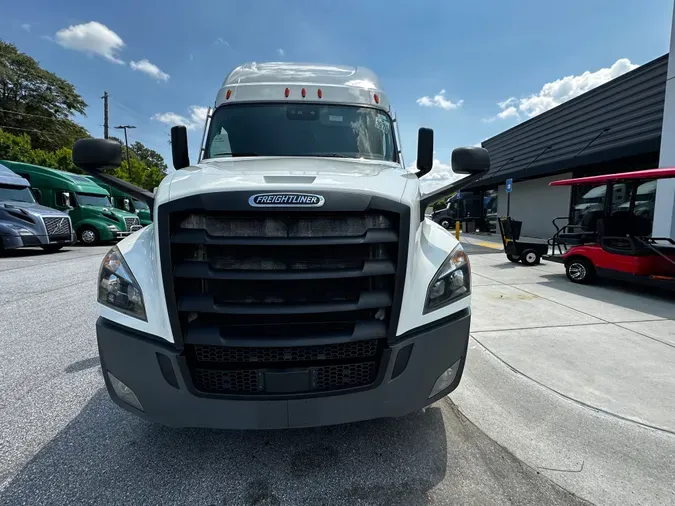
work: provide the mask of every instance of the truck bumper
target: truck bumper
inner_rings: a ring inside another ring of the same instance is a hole
[[[74,234],[73,235],[57,240],[50,240],[50,237],[45,235],[34,235],[14,236],[4,235],[0,236],[0,241],[3,248],[7,250],[12,249],[16,249],[26,247],[37,247],[60,244],[65,245],[69,245],[74,244],[76,238]]]
[[[406,334],[389,347],[383,380],[371,389],[345,394],[335,393],[288,399],[250,399],[233,399],[198,393],[191,388],[183,357],[174,347],[159,339],[115,324],[101,317],[97,322],[97,336],[101,363],[107,389],[113,401],[123,408],[143,418],[173,427],[199,427],[229,429],[263,429],[308,427],[338,424],[385,417],[398,417],[422,409],[448,394],[457,387],[461,379],[467,351],[471,313],[466,310],[455,316]],[[137,409],[120,397],[111,383],[116,378],[133,392],[143,410]],[[431,392],[438,379],[452,366],[451,383],[430,398]]]

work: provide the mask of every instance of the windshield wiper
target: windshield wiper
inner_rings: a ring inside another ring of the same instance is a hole
[[[309,152],[311,153],[304,153],[296,155],[289,155],[292,156],[306,156],[327,157],[350,158],[354,158],[354,157],[341,153],[331,153],[319,152],[313,153]]]
[[[237,152],[235,153],[221,153],[214,156],[217,157],[225,157],[229,156],[234,157],[258,156],[263,156],[256,152]]]

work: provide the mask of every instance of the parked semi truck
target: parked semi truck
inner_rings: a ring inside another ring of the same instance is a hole
[[[123,238],[141,228],[140,219],[135,214],[114,208],[108,191],[93,182],[85,176],[34,165],[24,163],[0,160],[0,162],[17,174],[29,181],[40,204],[67,213],[70,217],[78,239],[86,245],[95,245]]]
[[[375,74],[362,67],[281,63],[249,63],[236,68],[226,77],[207,120],[203,155],[194,165],[189,162],[186,127],[174,126],[171,131],[174,168],[153,194],[103,172],[121,163],[122,151],[118,142],[101,139],[79,140],[72,149],[76,166],[146,203],[154,210],[154,223],[116,245],[103,259],[98,280],[99,317],[96,328],[102,371],[109,394],[119,406],[139,416],[169,425],[248,429],[316,426],[407,414],[431,404],[457,387],[463,372],[470,328],[471,271],[468,257],[454,236],[423,215],[428,204],[478,178],[489,166],[488,152],[480,147],[458,148],[452,154],[453,171],[470,175],[457,184],[428,195],[420,194],[419,179],[431,170],[433,161],[433,131],[419,129],[416,174],[405,169],[394,114]]]
[[[136,214],[140,221],[141,226],[147,226],[152,222],[151,213],[147,204],[134,198],[127,194],[118,190],[110,185],[92,176],[85,176],[89,179],[106,190],[107,190],[110,195],[113,206],[117,209]]]
[[[496,231],[497,197],[496,192],[492,191],[469,190],[465,191],[457,192],[447,199],[447,206],[432,213],[431,219],[445,228],[454,228],[456,222],[459,221],[463,223],[470,222],[475,223],[477,228],[486,231]]]
[[[8,168],[0,164],[0,252],[25,247],[40,247],[48,252],[55,252],[67,245],[73,244],[76,240],[70,218],[67,214],[38,204],[31,190],[29,182],[16,174]]]

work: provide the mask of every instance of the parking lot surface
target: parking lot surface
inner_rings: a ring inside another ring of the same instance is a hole
[[[634,354],[641,348],[630,325],[647,320],[648,328],[640,331],[645,342],[672,350],[659,327],[668,323],[669,302],[655,299],[633,304],[629,318],[594,316],[607,302],[594,298],[595,310],[570,288],[560,304],[544,288],[568,282],[549,266],[500,268],[506,259],[496,250],[468,244],[474,273],[473,318],[469,360],[462,383],[456,392],[422,412],[398,419],[305,430],[248,432],[170,429],[135,418],[113,405],[103,387],[95,340],[95,278],[106,248],[72,248],[53,255],[25,252],[0,259],[0,385],[0,504],[87,504],[306,505],[529,504],[587,504],[581,497],[600,503],[659,504],[671,502],[673,440],[666,416],[652,405],[672,406],[657,384],[664,371],[652,371],[628,393],[605,379],[613,372],[600,353],[589,355],[583,341],[606,341],[605,332],[572,335],[577,354],[562,354],[567,329],[609,326],[618,341],[604,344],[605,353],[631,345],[626,354]],[[627,382],[653,354],[623,364]],[[597,362],[602,366],[595,377],[587,371]],[[542,364],[555,354],[557,362],[546,368]],[[578,367],[573,361],[579,356],[588,356]],[[655,401],[630,399],[637,394]],[[612,492],[613,480],[622,482]]]

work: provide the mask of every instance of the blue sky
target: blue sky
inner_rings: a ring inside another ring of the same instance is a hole
[[[169,164],[168,125],[158,119],[190,118],[212,103],[227,72],[241,62],[281,60],[364,65],[374,70],[380,77],[399,118],[406,163],[411,164],[415,158],[417,128],[431,126],[436,134],[437,177],[444,179],[453,147],[475,144],[668,51],[673,0],[569,0],[565,2],[518,0],[384,2],[361,0],[320,1],[294,0],[254,0],[243,2],[204,0],[161,2],[119,0],[113,3],[78,0],[4,2],[0,19],[0,36],[40,61],[43,66],[72,82],[90,106],[81,122],[94,135],[102,136],[102,92],[110,93],[110,125],[133,124],[132,137],[163,153]],[[201,137],[201,125],[190,132],[191,150],[195,154]]]

